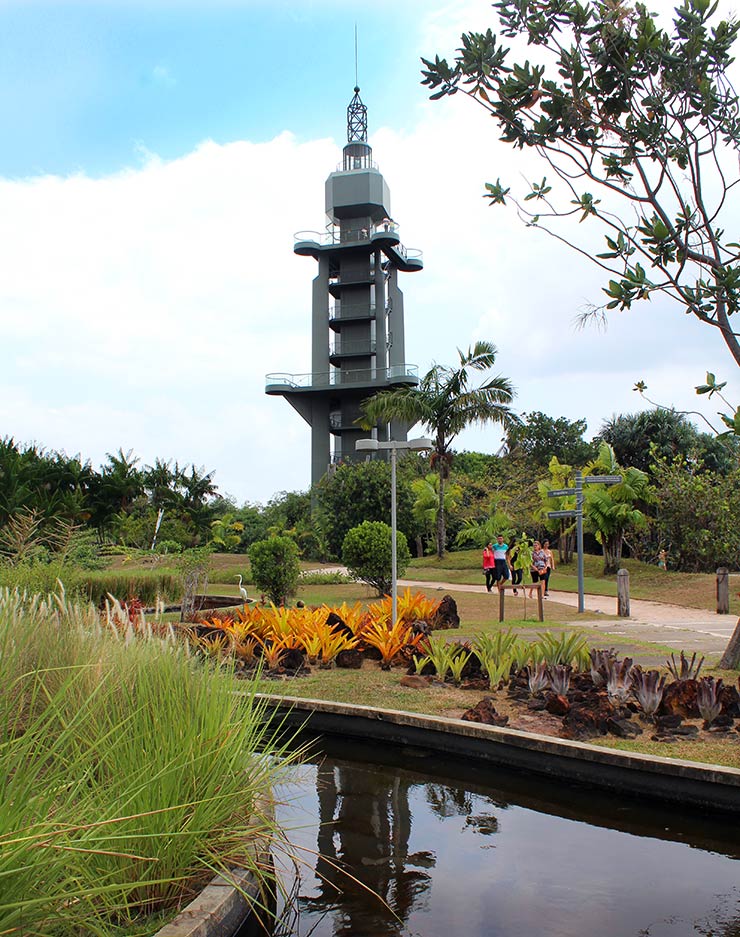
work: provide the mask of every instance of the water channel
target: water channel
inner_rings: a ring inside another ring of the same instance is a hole
[[[302,861],[299,875],[283,861],[282,879],[288,895],[274,937],[453,937],[527,937],[740,937],[740,835],[734,820],[639,801],[478,764],[462,764],[422,752],[323,739],[321,755],[296,768],[290,781],[279,791],[278,817]]]

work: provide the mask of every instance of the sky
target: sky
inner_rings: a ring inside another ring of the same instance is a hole
[[[355,81],[355,25],[358,33],[357,75],[369,113],[370,143],[391,192],[392,211],[405,245],[424,251],[424,271],[398,276],[405,296],[406,357],[424,373],[433,363],[454,364],[457,350],[485,338],[498,347],[495,371],[508,377],[517,389],[515,410],[587,420],[589,439],[607,418],[647,407],[632,388],[643,379],[653,400],[682,409],[700,409],[717,424],[716,407],[693,393],[708,369],[727,380],[730,400],[740,400],[737,368],[714,330],[655,300],[612,316],[607,329],[576,327],[578,312],[602,299],[603,274],[568,249],[522,225],[513,209],[489,206],[482,196],[487,181],[540,179],[542,167],[499,142],[494,122],[463,96],[434,103],[420,84],[419,57],[453,53],[462,31],[495,25],[488,0],[376,0],[372,4],[330,0],[77,0],[0,0],[0,434],[103,463],[108,452],[131,449],[147,465],[159,457],[213,469],[219,489],[239,502],[265,502],[282,490],[306,490],[310,480],[310,429],[286,401],[264,395],[266,372],[310,372],[310,303],[315,261],[292,254],[294,232],[324,227],[324,182],[341,158],[347,108]],[[502,434],[495,428],[466,430],[458,447],[495,453]],[[730,206],[735,231],[740,213],[736,195]],[[719,0],[725,16],[735,8]]]

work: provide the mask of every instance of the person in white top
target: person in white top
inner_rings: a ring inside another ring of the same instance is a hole
[[[549,582],[551,573],[555,567],[555,563],[553,554],[550,548],[550,544],[549,540],[545,540],[542,545],[542,547],[547,559],[547,568],[544,576],[545,586],[545,591],[544,596],[549,597]]]

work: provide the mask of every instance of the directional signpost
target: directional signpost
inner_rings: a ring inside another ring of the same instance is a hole
[[[583,477],[582,472],[578,471],[575,475],[575,487],[553,490],[548,492],[548,497],[566,497],[576,495],[576,505],[574,509],[570,509],[548,512],[548,518],[556,518],[575,517],[577,530],[577,559],[578,581],[578,612],[583,613],[585,609],[584,590],[583,545],[583,484],[598,484],[614,485],[622,482],[622,476],[618,475],[590,476]]]

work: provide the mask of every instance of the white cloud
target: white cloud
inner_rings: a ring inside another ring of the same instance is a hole
[[[133,448],[146,463],[161,455],[215,469],[218,486],[240,499],[267,500],[275,490],[305,488],[309,481],[309,428],[284,400],[264,396],[264,373],[310,371],[310,302],[315,263],[292,254],[292,233],[324,225],[324,180],[338,161],[338,146],[328,139],[299,144],[286,132],[268,143],[201,144],[195,151],[170,163],[145,154],[143,166],[102,179],[47,176],[18,181],[0,180],[0,244],[4,271],[0,283],[0,433],[103,460],[105,452]],[[612,413],[640,409],[633,382],[644,378],[657,399],[693,410],[701,402],[692,391],[708,368],[731,378],[736,370],[715,331],[655,302],[614,317],[607,333],[573,330],[573,319],[586,300],[599,300],[602,277],[594,268],[536,232],[524,229],[507,209],[489,207],[482,197],[483,182],[523,171],[528,159],[497,144],[494,122],[458,100],[423,106],[415,127],[379,130],[372,139],[376,157],[391,188],[394,214],[407,245],[425,250],[425,271],[401,277],[406,299],[407,358],[425,370],[433,360],[453,362],[455,347],[488,337],[499,346],[499,368],[518,388],[517,408],[588,419],[591,433]],[[460,441],[469,448],[496,450],[499,433],[471,430]],[[734,379],[728,395],[740,400],[739,383]]]

